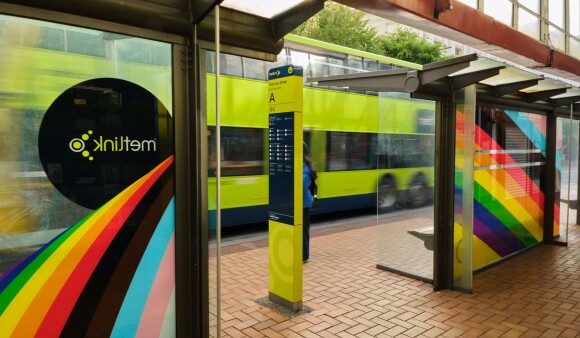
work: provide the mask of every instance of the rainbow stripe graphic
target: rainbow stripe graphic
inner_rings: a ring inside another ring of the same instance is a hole
[[[477,269],[519,251],[537,244],[543,240],[544,191],[540,188],[541,173],[543,166],[537,163],[545,161],[546,138],[545,133],[545,117],[536,115],[511,111],[507,112],[495,111],[482,107],[477,114],[475,132],[473,231],[474,236],[473,269]],[[457,168],[455,180],[456,197],[462,195],[462,172]],[[463,113],[457,112],[457,138],[462,140],[464,118]],[[456,202],[455,210],[456,216],[462,213],[461,205]],[[461,142],[457,142],[456,152],[462,153]],[[493,132],[485,128],[496,128]],[[502,141],[496,140],[493,135]],[[504,150],[511,151],[505,154]],[[459,168],[463,163],[458,163]]]
[[[174,215],[173,155],[104,205],[65,231],[0,277],[0,337],[108,336],[175,336]]]

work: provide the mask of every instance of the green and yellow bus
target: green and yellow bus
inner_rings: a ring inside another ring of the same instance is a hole
[[[434,103],[416,100],[400,95],[383,96],[375,92],[350,91],[343,88],[321,87],[304,82],[304,139],[311,151],[313,161],[318,171],[318,201],[312,209],[313,214],[377,206],[381,211],[386,212],[399,208],[423,206],[431,202],[433,190],[434,130]],[[305,81],[310,77],[419,66],[393,59],[296,36],[289,35],[277,63],[269,63],[226,54],[220,55],[221,71],[221,189],[222,227],[266,221],[268,208],[268,128],[267,85],[266,78],[268,69],[285,64],[303,65]],[[216,156],[215,105],[215,69],[211,59],[216,57],[209,54],[207,61],[209,173],[209,200],[215,195],[215,160]],[[215,205],[210,200],[210,209]]]

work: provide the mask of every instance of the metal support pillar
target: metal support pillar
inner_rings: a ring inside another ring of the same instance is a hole
[[[554,113],[547,116],[546,137],[546,164],[544,197],[544,226],[543,241],[547,244],[554,244],[554,205],[556,201],[555,195],[556,157],[556,131],[557,127],[556,123],[557,119]]]
[[[434,267],[433,284],[435,290],[448,289],[452,287],[453,283],[453,242],[454,220],[454,189],[455,159],[455,130],[456,126],[455,105],[452,99],[448,99],[444,101],[437,101],[436,110],[436,138],[435,177],[435,185],[434,214],[435,222],[434,235],[435,239],[434,254]]]

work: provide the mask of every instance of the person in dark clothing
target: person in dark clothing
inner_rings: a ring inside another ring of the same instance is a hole
[[[303,145],[303,261],[304,263],[308,262],[310,254],[309,246],[310,238],[310,211],[315,197],[311,191],[317,177],[317,173],[311,159],[309,150],[305,142]]]

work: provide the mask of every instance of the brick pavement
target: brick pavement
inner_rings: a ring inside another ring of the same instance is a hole
[[[569,246],[541,245],[509,260],[475,275],[473,295],[449,290],[434,292],[431,285],[393,273],[377,269],[377,228],[375,218],[361,222],[349,223],[331,228],[317,229],[315,224],[312,231],[311,260],[304,267],[303,301],[313,312],[289,318],[256,303],[257,299],[266,297],[268,292],[268,255],[267,240],[262,240],[222,248],[222,337],[580,337],[580,225],[570,225]],[[394,222],[413,219],[412,215],[392,218]]]

